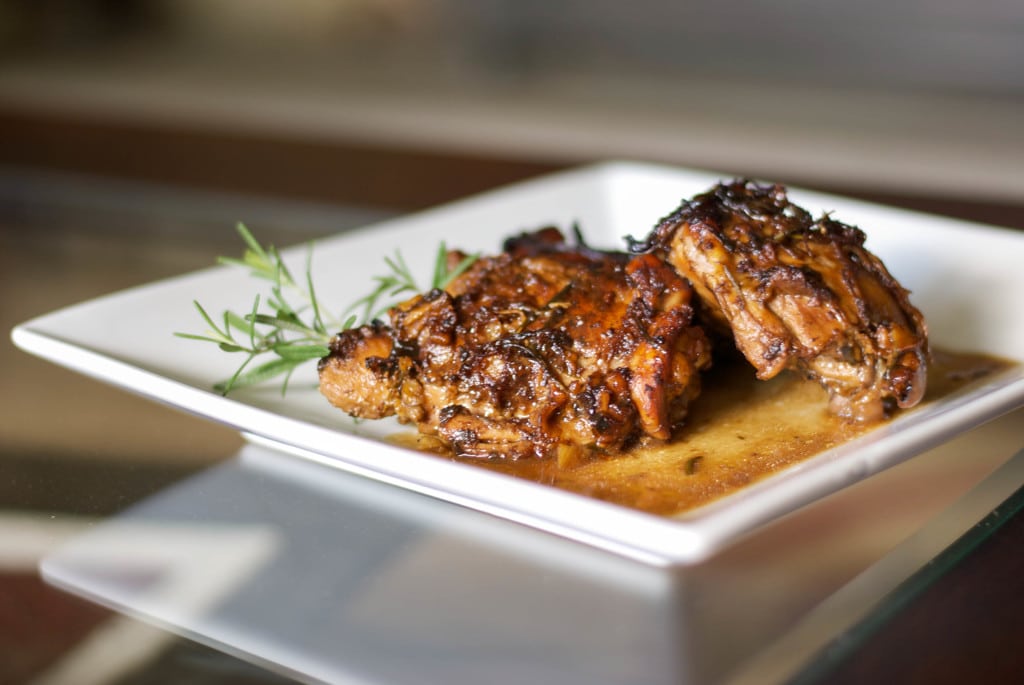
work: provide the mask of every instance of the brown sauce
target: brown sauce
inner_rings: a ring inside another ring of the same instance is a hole
[[[767,475],[877,428],[880,424],[850,424],[827,413],[825,392],[816,384],[786,372],[769,381],[758,381],[746,363],[722,364],[705,375],[702,392],[678,436],[670,442],[639,446],[622,455],[594,458],[571,466],[561,465],[555,460],[460,460],[470,464],[656,514],[675,515],[717,499]],[[979,354],[936,351],[929,372],[929,388],[921,407],[958,392],[981,380],[1012,367],[1014,363]],[[432,438],[404,432],[393,437],[397,444],[444,454]]]

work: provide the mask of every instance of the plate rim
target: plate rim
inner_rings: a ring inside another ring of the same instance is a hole
[[[911,449],[896,450],[900,458],[874,458],[857,466],[861,473],[851,476],[838,454],[864,449],[881,440],[857,439],[769,475],[754,484],[678,517],[657,516],[575,493],[419,453],[369,437],[349,434],[343,442],[352,449],[368,445],[387,454],[387,467],[372,467],[338,456],[338,451],[325,446],[330,439],[338,440],[339,431],[313,424],[303,424],[303,438],[297,441],[280,439],[302,421],[205,390],[44,329],[46,325],[87,306],[101,306],[129,293],[144,294],[147,288],[168,287],[219,268],[210,267],[130,288],[55,310],[17,325],[10,333],[16,347],[72,370],[186,412],[230,426],[248,440],[291,454],[538,528],[588,545],[657,565],[687,565],[701,562],[746,534],[780,516],[917,455],[930,447],[1024,404],[1024,369],[1019,367],[986,393],[971,392],[956,406],[941,407],[944,422],[935,430],[936,416],[929,414],[907,415],[899,427]],[[629,161],[608,161],[544,175],[418,212],[339,234],[336,238],[401,227],[450,210],[532,190],[560,180],[606,182],[620,172],[684,173],[705,179],[716,174],[693,169]],[[776,500],[775,506],[727,510],[744,496],[756,500],[765,489],[782,489],[782,475],[810,482],[795,488],[799,495]],[[951,222],[950,226],[1000,230],[994,227],[842,198],[869,208]],[[587,526],[573,525],[573,516],[546,517],[534,507],[508,504],[509,496],[584,515]],[[433,477],[457,472],[463,487],[453,491],[437,483]],[[461,492],[476,483],[505,492],[497,499],[491,494]],[[426,470],[433,476],[424,480],[423,470],[411,465],[411,460],[433,462]],[[808,193],[821,198],[840,197],[817,193]],[[621,534],[608,534],[609,527]],[[916,435],[928,428],[927,436]]]

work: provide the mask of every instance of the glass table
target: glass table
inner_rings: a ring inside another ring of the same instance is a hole
[[[1021,598],[1024,411],[1009,414],[767,526],[700,565],[664,568],[642,564],[463,508],[243,442],[233,431],[139,400],[31,358],[5,344],[0,479],[0,641],[0,681],[16,683],[309,682],[379,683],[470,682],[644,683],[925,682],[1020,673]],[[241,217],[277,244],[295,243],[388,215],[388,209],[335,207],[6,170],[0,177],[0,256],[3,278],[3,322],[9,326],[38,313],[116,289],[205,266],[216,256],[236,250],[232,224]]]

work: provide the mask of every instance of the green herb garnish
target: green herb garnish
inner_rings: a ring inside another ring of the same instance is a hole
[[[179,337],[213,343],[226,352],[243,354],[245,358],[231,377],[214,385],[215,389],[225,395],[232,390],[283,376],[282,395],[286,392],[291,377],[296,368],[307,362],[329,355],[329,343],[335,332],[350,328],[360,321],[366,323],[378,317],[396,304],[395,297],[402,294],[422,292],[399,251],[384,259],[389,271],[386,275],[373,277],[378,286],[368,295],[359,299],[346,310],[347,317],[343,320],[334,318],[317,298],[312,279],[312,245],[307,254],[304,283],[297,283],[274,246],[261,246],[245,225],[239,223],[236,228],[246,245],[242,258],[219,257],[218,262],[247,269],[252,277],[270,282],[269,295],[264,298],[257,294],[250,310],[244,316],[232,311],[223,312],[220,326],[197,300],[194,305],[209,329],[204,334],[174,333]],[[431,288],[443,288],[472,265],[478,255],[465,256],[451,271],[447,266],[447,248],[442,241],[436,256]],[[273,354],[272,359],[249,369],[254,359]],[[351,311],[363,308],[362,319]],[[270,307],[270,313],[260,312],[263,305]]]
[[[363,321],[371,321],[380,316],[395,304],[394,297],[404,293],[418,293],[423,291],[417,284],[400,251],[396,250],[392,257],[385,257],[384,261],[389,270],[388,274],[373,277],[378,286],[367,295],[353,303],[347,312],[363,307]],[[447,266],[447,258],[448,252],[445,244],[442,240],[436,255],[430,288],[444,289],[449,283],[472,265],[479,255],[470,255],[465,257],[450,271]],[[380,307],[381,298],[387,296],[387,303]]]

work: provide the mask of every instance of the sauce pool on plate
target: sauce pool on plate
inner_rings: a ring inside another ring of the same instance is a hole
[[[777,471],[885,425],[885,421],[867,424],[846,422],[827,412],[827,396],[821,387],[790,372],[767,381],[757,380],[751,367],[742,363],[720,364],[704,375],[703,390],[677,436],[669,442],[638,446],[620,455],[595,457],[569,465],[553,460],[458,459],[470,464],[655,514],[674,515],[704,505]],[[1012,367],[1014,363],[981,354],[958,353],[936,350],[928,376],[928,391],[919,408],[955,393],[976,382]],[[427,436],[405,432],[393,436],[394,443],[432,452],[454,459]]]

